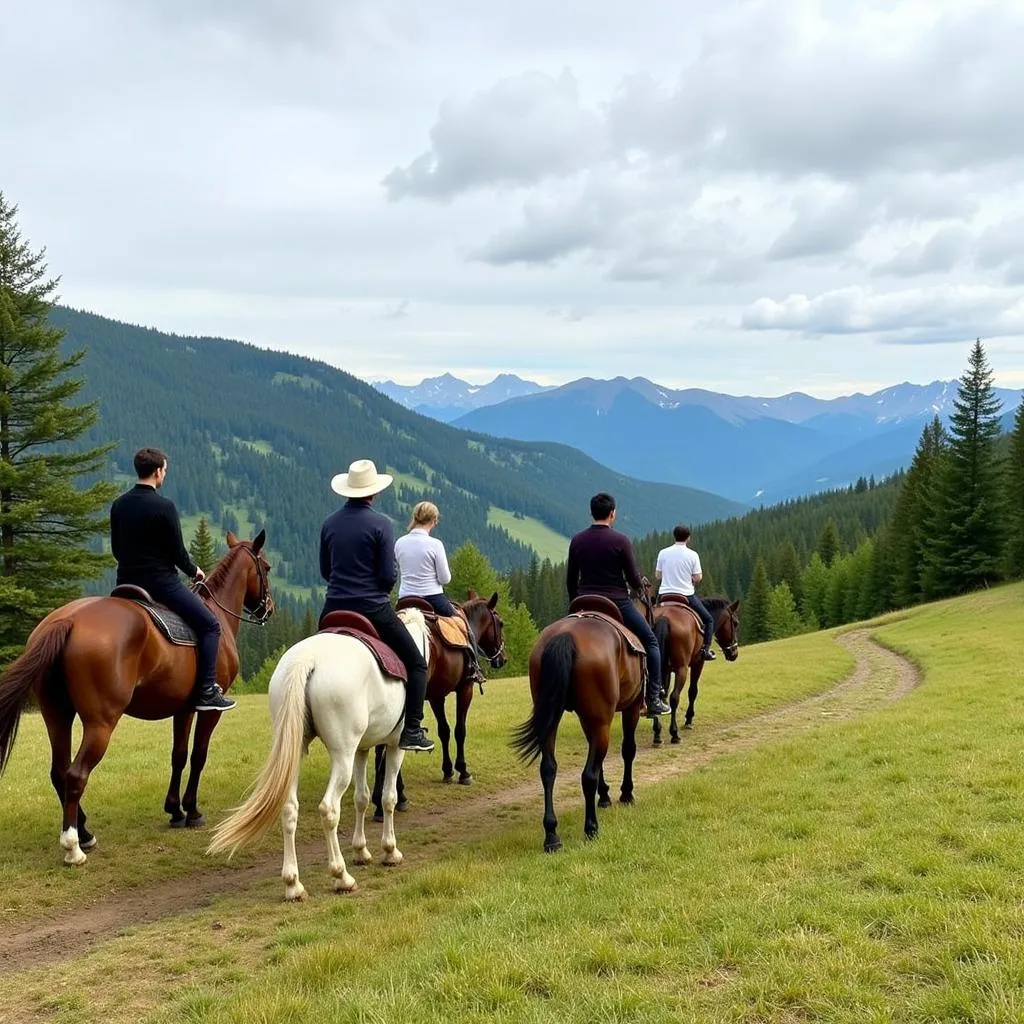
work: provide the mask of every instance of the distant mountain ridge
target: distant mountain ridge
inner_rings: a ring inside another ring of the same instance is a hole
[[[797,391],[780,397],[732,396],[699,389],[671,389],[645,379],[620,377],[610,380],[583,378],[550,390],[474,410],[453,421],[455,425],[497,436],[533,441],[550,440],[573,445],[606,465],[649,479],[657,479],[713,491],[739,501],[768,503],[854,483],[859,476],[883,476],[908,464],[923,424],[934,415],[947,421],[957,392],[956,382],[935,381],[926,385],[904,383],[870,394],[858,393],[834,399],[819,399]],[[1008,421],[1021,398],[1021,390],[995,389]]]
[[[474,385],[447,372],[439,376],[424,379],[420,384],[412,386],[398,384],[390,380],[374,381],[372,386],[405,407],[443,422],[448,422],[469,411],[545,391],[549,388],[511,374],[501,373],[486,385]]]

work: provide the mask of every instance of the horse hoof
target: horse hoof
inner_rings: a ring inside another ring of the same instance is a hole
[[[610,797],[601,797],[598,803],[598,808],[609,808],[612,804]]]
[[[693,726],[691,722],[685,722],[683,726],[684,729],[688,730],[692,730]]]
[[[364,847],[354,853],[353,858],[354,862],[359,865],[367,865],[373,863],[373,857],[368,848]]]
[[[662,745],[662,740],[660,736],[655,736],[652,745],[657,746]]]
[[[452,783],[454,780],[454,773],[450,773],[443,776],[443,780],[442,778],[443,783],[448,784]]]
[[[545,853],[554,853],[562,850],[563,844],[560,838],[556,837],[553,839],[546,839],[543,848]]]
[[[594,829],[585,831],[585,839],[588,841],[592,841],[598,839],[598,829]]]
[[[677,734],[672,734],[670,741],[673,744],[677,744],[681,742],[680,736]]]
[[[405,798],[400,799],[396,805],[396,811],[401,813],[407,811],[411,803]]]
[[[348,882],[343,879],[336,879],[334,886],[334,892],[340,894],[355,893],[358,889],[358,884],[354,879],[350,878]]]
[[[472,775],[468,773],[464,775],[459,777],[458,782],[459,785],[463,785],[465,786],[472,785],[473,781]]]
[[[80,848],[84,851],[92,851],[97,845],[97,839],[95,835],[88,835],[80,844]]]
[[[206,821],[205,816],[199,815],[193,818],[187,818],[185,823],[186,827],[191,829],[196,828],[202,828],[206,826]]]
[[[632,793],[624,794],[626,793],[620,795],[619,802],[625,805],[631,805],[635,803],[635,799]]]
[[[171,818],[169,822],[169,827],[173,829],[179,829],[187,827],[187,819],[183,816],[176,818]]]
[[[383,823],[384,819],[383,811],[374,813],[373,820],[376,823]]]
[[[396,867],[401,864],[404,858],[401,852],[397,848],[391,851],[385,852],[381,862],[384,867]]]
[[[307,898],[307,893],[305,889],[301,884],[297,884],[294,888],[286,888],[286,890],[284,898],[286,902],[304,902]]]

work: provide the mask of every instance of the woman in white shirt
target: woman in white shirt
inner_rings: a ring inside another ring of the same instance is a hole
[[[398,597],[417,596],[425,599],[440,616],[456,616],[458,612],[452,601],[443,593],[443,588],[452,578],[443,543],[438,539],[430,536],[432,529],[439,523],[439,510],[432,502],[422,501],[414,507],[407,534],[395,541],[395,553],[401,577]],[[470,679],[480,680],[484,678],[477,656],[477,642],[470,625]]]

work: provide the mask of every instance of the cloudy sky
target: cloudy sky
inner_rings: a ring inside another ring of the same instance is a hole
[[[24,234],[47,250],[65,302],[110,316],[181,332],[225,335],[321,358],[363,376],[411,381],[449,369],[478,383],[505,369],[552,384],[581,376],[641,375],[672,385],[772,395],[799,388],[822,396],[959,374],[974,336],[984,337],[1000,384],[1024,386],[1024,3],[881,0],[598,0],[569,4],[522,0],[14,0],[6,4],[0,54],[0,189],[20,207]]]

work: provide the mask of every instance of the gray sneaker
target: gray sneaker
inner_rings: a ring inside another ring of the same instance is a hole
[[[654,718],[671,713],[671,709],[660,697],[656,696],[648,699],[646,703],[647,707],[646,718]]]
[[[201,696],[195,710],[199,712],[223,712],[234,708],[237,704],[232,700],[225,697],[219,686],[215,685],[210,692]]]

